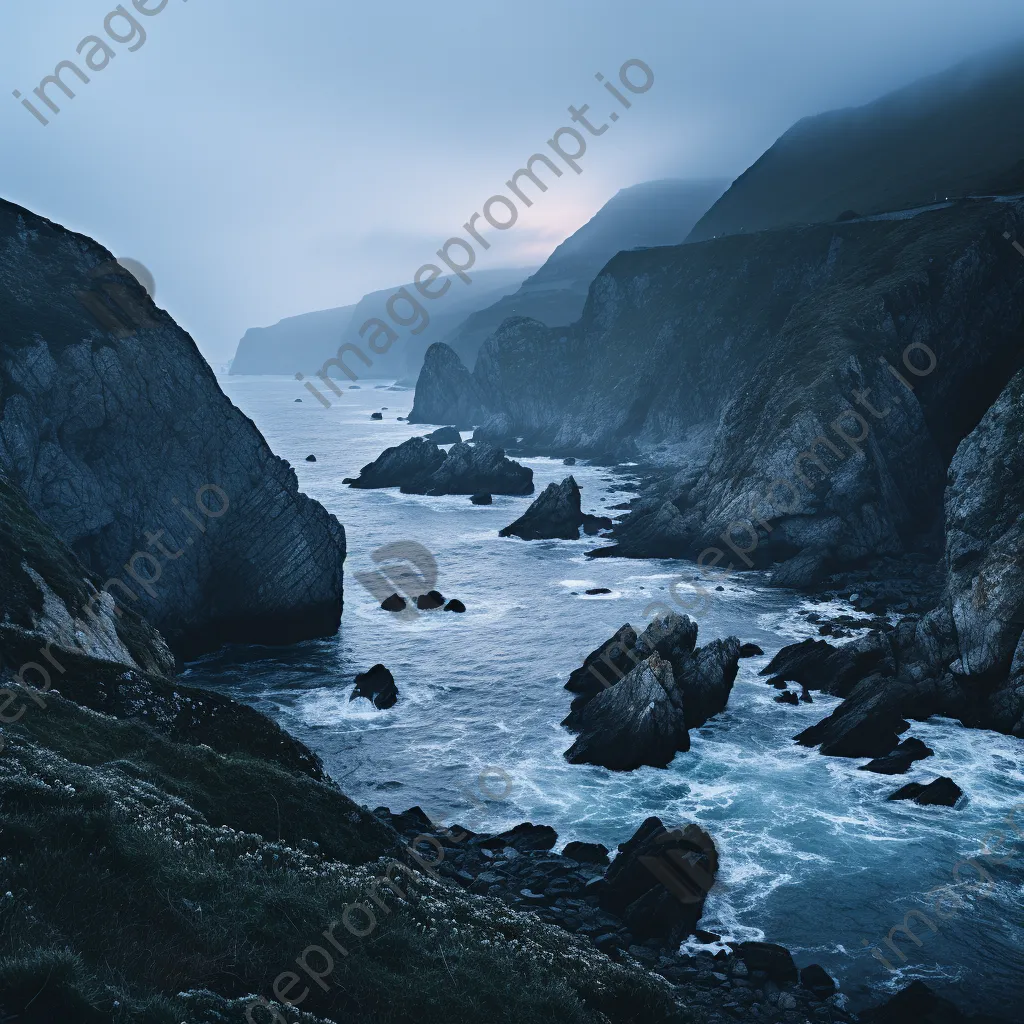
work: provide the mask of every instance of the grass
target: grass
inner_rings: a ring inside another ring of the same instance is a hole
[[[272,998],[274,980],[284,971],[298,971],[295,960],[342,912],[347,903],[361,902],[395,848],[395,834],[328,784],[256,758],[178,743],[140,723],[115,720],[54,696],[50,707],[4,729],[8,747],[0,761],[0,1008],[20,1022],[242,1022],[253,992]],[[484,898],[420,875],[415,885],[401,879],[405,900],[382,889],[377,928],[363,939],[335,930],[349,956],[338,954],[325,991],[305,976],[290,994],[308,993],[284,1020],[468,1024],[485,1021],[650,1024],[688,1019],[664,984],[639,971],[614,964],[586,942]]]

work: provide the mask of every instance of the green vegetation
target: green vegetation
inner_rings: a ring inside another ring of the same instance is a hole
[[[3,730],[8,746],[0,761],[0,1008],[21,1022],[147,1022],[167,1024],[243,1021],[253,993],[271,998],[275,977],[298,969],[295,959],[341,916],[346,903],[361,902],[396,850],[396,834],[329,784],[242,753],[225,754],[176,742],[141,723],[114,719],[50,695],[49,708]],[[688,1020],[665,984],[612,962],[579,938],[419,873],[415,883],[398,876],[405,899],[381,887],[376,929],[358,939],[339,926],[335,935],[347,949],[320,987],[306,975],[285,993],[302,1004],[283,1013],[286,1021],[447,1022],[663,1022]],[[252,1020],[268,1021],[269,1012],[257,1008]]]

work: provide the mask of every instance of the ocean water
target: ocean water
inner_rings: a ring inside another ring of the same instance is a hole
[[[730,577],[697,615],[700,643],[731,634],[762,646],[766,656],[743,661],[727,710],[692,735],[692,748],[664,770],[645,768],[625,774],[564,762],[572,738],[560,725],[572,696],[562,688],[571,669],[626,621],[642,629],[655,602],[671,602],[670,584],[696,576],[692,563],[585,558],[596,540],[533,542],[499,538],[497,531],[524,512],[532,497],[495,497],[493,506],[474,507],[467,498],[400,495],[396,490],[359,491],[341,484],[387,447],[429,430],[397,421],[411,409],[413,393],[364,379],[327,410],[289,377],[224,377],[223,390],[259,427],[275,452],[295,466],[302,489],[340,517],[349,537],[344,616],[338,636],[284,648],[230,646],[188,666],[188,681],[231,694],[266,713],[316,751],[347,794],[363,804],[401,810],[418,804],[434,818],[489,832],[527,820],[556,827],[560,845],[575,839],[616,847],[650,814],[670,825],[698,822],[714,837],[722,863],[701,924],[728,940],[761,939],[789,946],[801,966],[817,961],[837,977],[852,1007],[863,1007],[919,977],[963,1005],[1017,1019],[1024,988],[1024,742],[941,720],[913,724],[912,732],[936,751],[904,776],[888,777],[856,770],[865,760],[827,758],[794,744],[792,737],[827,714],[839,701],[816,694],[813,705],[781,706],[757,672],[781,646],[814,634],[798,613],[812,604],[798,595],[772,589],[756,574]],[[387,614],[356,576],[378,568],[370,553],[397,542],[424,546],[437,563],[437,589],[466,603],[467,613]],[[604,513],[629,498],[630,467],[563,466],[559,459],[526,458],[538,490],[572,472],[582,489],[585,510]],[[884,799],[907,781],[929,781],[940,774],[953,777],[967,795],[961,808],[928,808]],[[378,712],[366,700],[349,701],[354,676],[379,661],[393,671],[401,696],[395,708]],[[908,919],[915,937],[887,935]],[[607,587],[609,595],[586,596],[585,589]]]

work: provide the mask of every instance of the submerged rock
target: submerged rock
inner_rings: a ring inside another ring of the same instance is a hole
[[[592,654],[570,676],[565,688],[577,694],[563,725],[580,735],[564,756],[572,763],[593,763],[616,770],[631,770],[643,765],[665,767],[677,753],[689,750],[689,730],[698,727],[725,708],[738,668],[739,639],[716,640],[696,650],[697,626],[688,617],[671,613],[655,619],[639,637],[628,623]]]
[[[940,777],[927,784],[910,783],[895,792],[888,797],[889,801],[906,800],[911,800],[921,805],[936,805],[953,807],[963,794],[959,786],[949,777]]]
[[[526,540],[551,539],[578,539],[581,525],[591,534],[602,528],[611,528],[611,519],[584,514],[581,509],[581,492],[573,476],[568,476],[558,484],[549,484],[521,517],[499,532],[501,537],[516,536]]]
[[[487,493],[476,493],[471,496],[471,503],[478,505],[491,505],[493,500],[491,494]]]
[[[398,691],[393,677],[389,670],[382,664],[376,664],[366,672],[356,676],[354,688],[350,697],[350,701],[363,696],[368,699],[379,709],[384,710],[394,706],[398,698]]]

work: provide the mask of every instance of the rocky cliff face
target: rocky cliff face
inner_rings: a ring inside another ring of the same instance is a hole
[[[543,449],[641,460],[670,472],[644,492],[618,533],[615,554],[694,557],[711,548],[722,568],[746,569],[785,562],[779,581],[806,585],[827,571],[941,538],[941,508],[946,469],[959,442],[974,428],[1019,364],[1024,291],[1024,265],[1003,234],[1018,237],[1024,226],[1024,204],[971,201],[908,218],[778,231],[617,255],[593,283],[583,318],[571,327],[552,330],[534,321],[507,321],[482,349],[467,392],[463,368],[424,375],[416,399],[445,423],[452,389],[462,402],[479,402],[486,417],[476,437],[500,443],[521,436],[523,444]]]
[[[345,540],[343,527],[317,503],[300,494],[293,469],[271,452],[254,425],[227,400],[193,342],[100,245],[9,203],[0,203],[0,469],[25,495],[29,504],[102,582],[118,604],[140,614],[160,629],[177,653],[187,655],[229,640],[287,642],[335,631],[340,621]]]

